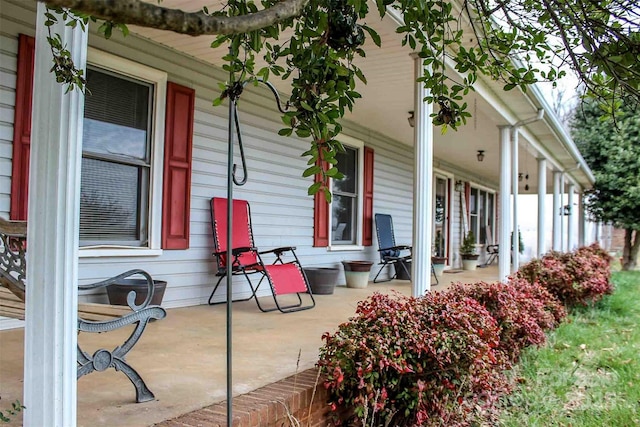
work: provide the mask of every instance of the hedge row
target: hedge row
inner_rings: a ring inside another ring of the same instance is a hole
[[[574,306],[592,303],[613,290],[610,280],[609,256],[595,244],[569,253],[550,253],[525,265],[505,283],[456,284],[448,291],[430,293],[420,298],[408,297],[395,293],[391,295],[376,294],[359,303],[354,317],[340,325],[337,332],[324,334],[318,363],[326,377],[324,385],[329,391],[331,408],[335,410],[351,409],[354,416],[348,420],[336,420],[336,425],[363,426],[466,426],[488,421],[496,416],[496,401],[512,388],[504,372],[517,362],[523,348],[545,343],[545,332],[556,327],[566,315],[566,310]]]

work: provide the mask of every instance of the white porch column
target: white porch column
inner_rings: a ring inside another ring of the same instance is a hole
[[[511,126],[500,126],[500,203],[499,226],[500,232],[498,261],[499,273],[499,280],[504,281],[509,276],[510,256],[511,251],[510,248],[511,216],[510,207],[511,185],[511,146],[510,144]]]
[[[546,172],[546,164],[547,162],[545,158],[537,158],[538,168],[538,209],[537,246],[536,257],[539,258],[546,252],[546,208],[545,204],[546,200],[546,189],[547,185]]]
[[[433,128],[430,117],[433,110],[432,105],[425,102],[424,98],[429,94],[422,82],[416,82],[414,94],[415,125],[414,130],[414,189],[412,259],[412,296],[421,296],[430,290],[431,269],[432,215],[433,166]],[[416,80],[424,75],[423,59],[414,54],[414,75]]]
[[[512,197],[513,208],[512,221],[513,221],[511,237],[511,255],[512,253],[511,272],[513,273],[517,271],[519,267],[519,246],[518,231],[519,227],[518,216],[519,172],[518,157],[519,148],[518,143],[519,127],[514,127],[511,129],[512,137],[512,186],[513,199]]]
[[[66,87],[56,82],[54,75],[49,72],[52,62],[51,52],[47,40],[43,3],[37,4],[35,68],[33,111],[28,221],[27,279],[24,380],[24,425],[30,427],[52,426],[59,427],[72,427],[76,425],[77,327],[77,291],[80,167],[84,97],[78,90],[65,94]],[[60,34],[63,43],[72,53],[73,60],[78,68],[85,68],[87,48],[87,34],[80,30],[65,26],[61,19],[58,24],[51,27],[52,34]]]
[[[561,224],[561,206],[560,189],[562,172],[558,171],[553,171],[553,196],[552,229],[552,249],[556,251],[561,251]]]
[[[573,218],[575,218],[575,213],[573,205],[574,199],[575,188],[574,184],[569,184],[568,189],[568,198],[569,214],[567,218],[567,250],[570,251],[576,248],[576,244],[575,231]]]
[[[564,252],[566,250],[565,246],[566,242],[566,238],[565,233],[566,233],[565,224],[566,221],[564,213],[565,199],[565,176],[563,172],[560,176],[560,209],[559,213],[560,223],[560,251]]]
[[[584,194],[579,192],[578,197],[578,246],[580,247],[585,246],[586,242],[585,236],[586,230],[586,220],[584,200]]]

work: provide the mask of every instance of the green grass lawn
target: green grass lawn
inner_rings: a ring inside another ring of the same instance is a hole
[[[525,350],[519,366],[513,370],[519,384],[512,394],[505,398],[506,409],[502,413],[499,425],[512,427],[533,426],[612,427],[640,426],[640,271],[613,273],[613,281],[616,287],[616,292],[593,307],[574,311],[560,327],[548,335],[548,342],[544,347]]]

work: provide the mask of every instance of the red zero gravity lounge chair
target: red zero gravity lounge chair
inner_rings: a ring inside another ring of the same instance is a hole
[[[282,247],[265,251],[258,251],[254,244],[249,205],[247,201],[241,200],[233,200],[232,276],[241,275],[245,277],[251,289],[251,296],[238,301],[245,301],[254,298],[260,310],[266,312],[277,310],[284,313],[309,309],[315,307],[315,302],[306,278],[296,254],[294,247]],[[222,280],[226,277],[227,269],[227,198],[211,198],[211,212],[214,243],[214,250],[213,254],[216,259],[219,278],[209,298],[209,305],[221,303],[226,301],[213,302],[214,295]],[[264,308],[258,298],[257,293],[260,286],[265,279],[269,283],[275,303],[275,307]],[[265,264],[262,259],[263,254],[273,254],[277,258],[270,264]],[[253,274],[261,275],[256,286],[249,276]],[[285,254],[292,256],[291,260],[285,262]],[[287,294],[293,294],[296,298],[289,297],[279,298]],[[303,297],[308,301],[308,305],[303,305]]]

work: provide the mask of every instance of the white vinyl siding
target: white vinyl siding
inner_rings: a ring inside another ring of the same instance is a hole
[[[17,61],[18,43],[17,36],[10,37],[0,32],[0,216],[9,219],[12,164],[13,130]],[[0,317],[0,330],[14,328],[23,326],[25,322],[9,318]],[[0,21],[0,26],[4,25]]]
[[[92,47],[166,73],[168,80],[196,89],[191,200],[190,248],[186,250],[165,250],[154,256],[139,256],[133,251],[108,257],[84,257],[80,259],[79,276],[83,283],[95,282],[132,268],[144,268],[156,278],[168,282],[163,305],[167,307],[187,306],[205,303],[216,281],[214,261],[211,252],[213,246],[210,220],[209,201],[211,197],[226,197],[227,127],[227,106],[213,107],[212,100],[219,95],[218,82],[228,79],[225,73],[202,62],[133,35],[106,40],[93,32],[88,39]],[[234,197],[248,200],[251,205],[255,243],[261,250],[281,246],[295,246],[302,266],[341,267],[341,261],[347,259],[374,261],[372,276],[378,271],[378,248],[375,232],[372,245],[339,251],[313,247],[314,203],[306,191],[312,181],[301,176],[307,160],[299,155],[308,148],[309,141],[282,137],[276,133],[283,126],[272,95],[266,88],[250,86],[242,96],[239,111],[249,175],[247,185],[234,188]],[[361,126],[345,121],[344,134],[359,141],[375,150],[373,212],[393,215],[396,243],[410,245],[412,241],[413,189],[413,148]],[[36,22],[31,2],[13,2],[2,13],[14,16],[0,20],[1,33],[0,135],[0,215],[8,216],[10,187],[13,102],[18,32],[33,34],[33,27],[18,22]],[[450,256],[456,259],[459,225],[459,193],[454,193]],[[249,295],[249,287],[238,280],[234,282],[235,298]],[[105,294],[80,296],[81,300],[107,301]],[[223,297],[225,289],[218,289],[219,295]],[[266,288],[260,288],[264,295],[269,292]]]

